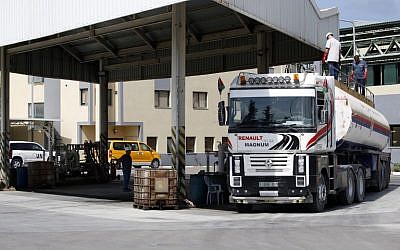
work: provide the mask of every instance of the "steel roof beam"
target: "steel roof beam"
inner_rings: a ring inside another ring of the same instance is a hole
[[[356,42],[368,42],[368,45],[371,40],[378,41],[386,41],[384,40],[391,41],[393,39],[400,38],[400,34],[396,34],[396,35],[387,36],[383,36],[370,38],[360,39],[356,39]],[[344,41],[340,43],[342,44],[352,43],[352,42],[350,39],[349,41]]]
[[[194,26],[192,24],[188,23],[187,31],[189,35],[193,37],[193,38],[197,43],[201,42],[201,36],[198,32],[194,31],[196,30]]]
[[[235,11],[234,12],[235,15],[242,25],[250,34],[253,33],[253,29],[252,28],[244,19],[242,15]]]
[[[190,18],[188,16],[187,19],[187,32],[197,43],[201,42],[201,36],[198,31],[197,29]]]
[[[62,48],[74,58],[79,62],[82,63],[83,61],[78,51],[71,46],[72,45],[66,44],[61,44],[60,47]]]
[[[120,58],[113,60],[109,60],[105,66],[105,70],[115,70],[128,67],[140,65],[141,66],[155,64],[163,63],[167,63],[171,61],[171,56],[167,56],[158,58],[153,58],[142,60],[141,56],[133,56],[135,57]],[[248,45],[246,46],[227,48],[217,49],[205,51],[196,52],[186,55],[187,60],[195,60],[207,57],[219,55],[232,54],[247,51],[256,53],[256,45]]]
[[[234,37],[238,37],[248,35],[247,30],[243,28],[229,30],[220,32],[215,33],[203,34],[201,38],[202,42],[214,41],[215,40]],[[154,52],[149,50],[147,45],[145,46],[140,46],[121,49],[118,51],[119,57],[128,56],[134,54],[141,54],[145,53]],[[109,52],[103,52],[97,53],[87,55],[82,58],[86,62],[98,60],[102,58],[106,58],[111,56]],[[254,32],[259,31],[271,32],[274,30],[262,25],[256,25],[254,28]],[[163,49],[168,48],[172,45],[170,41],[165,41],[157,44],[157,49]]]
[[[24,53],[29,51],[42,49],[50,47],[73,42],[86,39],[90,39],[92,35],[91,31],[87,30],[86,31],[78,32],[74,34],[63,36],[57,37],[50,39],[42,41],[32,41],[28,44],[8,48],[7,51],[10,54]],[[108,34],[132,29],[165,22],[171,21],[171,13],[169,12],[153,16],[145,17],[138,19],[133,20],[104,27],[94,29],[95,36],[99,36]]]
[[[107,41],[107,40],[100,36],[96,36],[92,38],[97,41],[99,43],[109,52],[114,56],[112,57],[118,57],[118,51],[115,47],[115,46],[110,43],[112,42]]]
[[[118,57],[118,51],[113,44],[101,36],[96,36],[94,25],[93,27],[92,25],[88,27],[85,27],[85,29],[90,31],[90,37],[100,44],[105,49],[112,54],[113,57]]]
[[[140,29],[137,28],[135,29],[132,30],[137,34],[135,35],[139,36],[152,50],[156,50],[156,46],[154,42],[147,37],[149,36],[146,36],[144,32]]]
[[[155,43],[147,36],[143,30],[138,28],[134,28],[133,30],[134,34],[135,35],[140,37],[152,50],[156,50],[157,47]],[[122,17],[122,21],[123,20],[126,22],[128,22],[132,20],[135,20],[136,15],[132,15],[132,18],[128,16],[126,17]]]

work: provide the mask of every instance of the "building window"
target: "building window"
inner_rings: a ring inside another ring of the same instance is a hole
[[[228,137],[222,137],[222,144],[224,145],[228,145]]]
[[[186,137],[186,153],[194,153],[195,151],[195,137]]]
[[[170,96],[170,91],[164,90],[155,90],[154,103],[155,108],[170,108],[170,101],[169,94]]]
[[[374,86],[375,82],[375,77],[374,73],[375,75],[374,67],[373,65],[369,65],[367,69],[368,71],[368,75],[366,85],[369,86]],[[351,73],[350,71],[349,74]]]
[[[86,88],[82,89],[80,89],[80,104],[83,105],[88,105],[88,89]]]
[[[32,103],[28,103],[28,117],[31,118],[44,118],[44,103],[34,103],[33,108],[33,116],[32,113]]]
[[[193,108],[196,109],[207,109],[207,92],[193,92]]]
[[[151,147],[152,149],[157,150],[157,137],[147,137],[147,145]]]
[[[112,96],[113,90],[112,89],[108,89],[107,92],[107,96],[108,100],[107,98],[108,106],[112,106]]]
[[[400,147],[400,125],[392,125],[390,126],[391,130],[391,139],[390,146],[396,147]]]
[[[167,153],[170,154],[172,153],[173,142],[172,137],[167,137]]]
[[[395,64],[385,64],[387,65],[383,65],[384,69],[384,85],[386,85],[397,84],[398,82],[397,76],[398,78],[397,65]]]
[[[205,152],[210,152],[214,151],[214,137],[205,137]]]

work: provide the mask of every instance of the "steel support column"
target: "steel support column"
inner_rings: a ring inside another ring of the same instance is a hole
[[[0,191],[4,188],[8,188],[10,183],[9,182],[9,160],[8,156],[9,148],[9,132],[10,128],[9,113],[9,57],[6,53],[5,47],[0,47],[0,110]]]
[[[100,152],[101,154],[100,158],[102,163],[107,162],[108,138],[108,80],[107,73],[104,69],[103,61],[101,59],[99,62],[99,121],[100,143]]]
[[[172,146],[172,163],[178,174],[178,197],[181,202],[186,198],[185,177],[185,75],[186,39],[186,7],[185,3],[181,3],[172,6],[172,41],[171,82],[171,96],[172,110],[171,129],[173,145]]]
[[[267,34],[266,32],[263,31],[257,32],[257,70],[259,74],[264,74],[269,73],[269,66],[271,63],[272,54],[271,46],[270,42],[271,43],[272,39],[268,39]]]

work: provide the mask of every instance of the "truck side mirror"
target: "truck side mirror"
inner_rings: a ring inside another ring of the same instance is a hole
[[[226,123],[226,118],[225,103],[224,101],[220,101],[218,104],[218,118],[219,124],[220,126],[224,126]]]

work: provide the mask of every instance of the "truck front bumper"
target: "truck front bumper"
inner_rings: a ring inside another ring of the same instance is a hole
[[[310,194],[310,196],[305,196],[285,197],[275,197],[271,196],[257,197],[246,197],[230,196],[230,203],[241,204],[264,204],[268,203],[279,204],[283,204],[304,203],[311,203],[313,202],[313,198]]]

